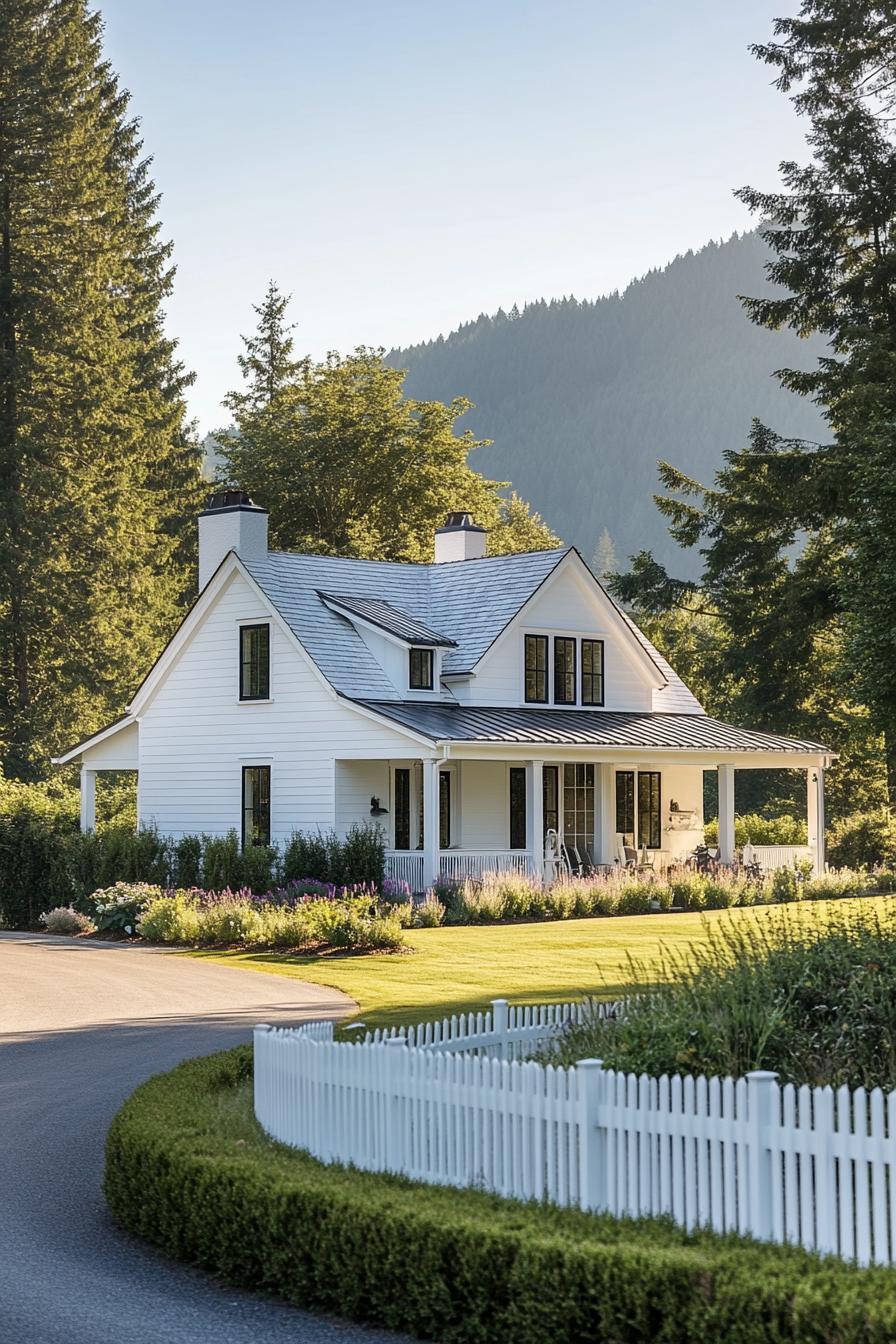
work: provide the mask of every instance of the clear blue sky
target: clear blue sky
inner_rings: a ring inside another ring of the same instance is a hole
[[[313,354],[365,344],[392,347],[435,336],[480,313],[545,295],[597,296],[687,249],[747,226],[749,218],[731,194],[738,184],[775,185],[779,160],[804,154],[803,135],[785,97],[771,88],[771,72],[748,55],[747,44],[770,35],[772,16],[795,11],[791,0],[467,0],[105,0],[106,52],[128,88],[154,167],[165,231],[174,241],[178,273],[168,321],[186,363],[198,373],[190,404],[203,432],[225,421],[220,398],[237,379],[235,356],[269,276],[292,294],[299,346]]]

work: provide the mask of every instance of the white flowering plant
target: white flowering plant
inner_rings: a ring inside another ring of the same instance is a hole
[[[99,930],[120,931],[132,935],[136,932],[139,918],[144,907],[164,894],[162,888],[153,884],[136,882],[117,882],[113,886],[95,891],[90,899],[96,925]]]

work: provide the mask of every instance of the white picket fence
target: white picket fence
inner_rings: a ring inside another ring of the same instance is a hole
[[[579,1020],[586,1009],[576,1004],[515,1008],[496,1000],[491,1013],[464,1015],[415,1028],[376,1032],[354,1042],[334,1042],[332,1023],[316,1023],[294,1029],[255,1028],[255,1111],[268,1134],[328,1162],[342,1162],[365,1170],[398,1172],[421,1182],[483,1188],[507,1196],[624,1215],[668,1214],[686,1229],[701,1226],[795,1244],[862,1263],[896,1264],[896,1092],[780,1086],[772,1073],[757,1072],[740,1079],[639,1076],[605,1070],[598,1059],[565,1068],[518,1058],[551,1041],[566,1021]]]

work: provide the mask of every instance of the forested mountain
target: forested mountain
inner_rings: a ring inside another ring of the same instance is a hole
[[[576,544],[590,561],[606,528],[620,564],[633,552],[648,547],[675,572],[695,574],[697,558],[684,556],[670,539],[651,498],[657,489],[656,459],[666,459],[700,479],[710,479],[726,448],[743,448],[754,416],[786,436],[823,437],[825,428],[814,405],[780,388],[772,373],[782,366],[811,367],[823,345],[762,329],[748,320],[736,296],[764,293],[765,246],[752,232],[687,254],[631,283],[623,292],[594,300],[542,300],[467,323],[450,335],[388,354],[390,364],[409,369],[404,391],[412,397],[446,400],[463,394],[476,404],[460,424],[494,443],[477,451],[472,464],[488,476],[510,481],[566,542]]]

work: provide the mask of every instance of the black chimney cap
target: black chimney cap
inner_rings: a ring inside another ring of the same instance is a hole
[[[444,525],[436,530],[437,535],[444,532],[461,530],[483,532],[488,530],[474,523],[469,512],[453,512],[448,514]]]
[[[201,516],[212,514],[242,510],[247,511],[268,512],[255,504],[248,493],[242,490],[234,489],[223,489],[214,492],[208,498]]]

